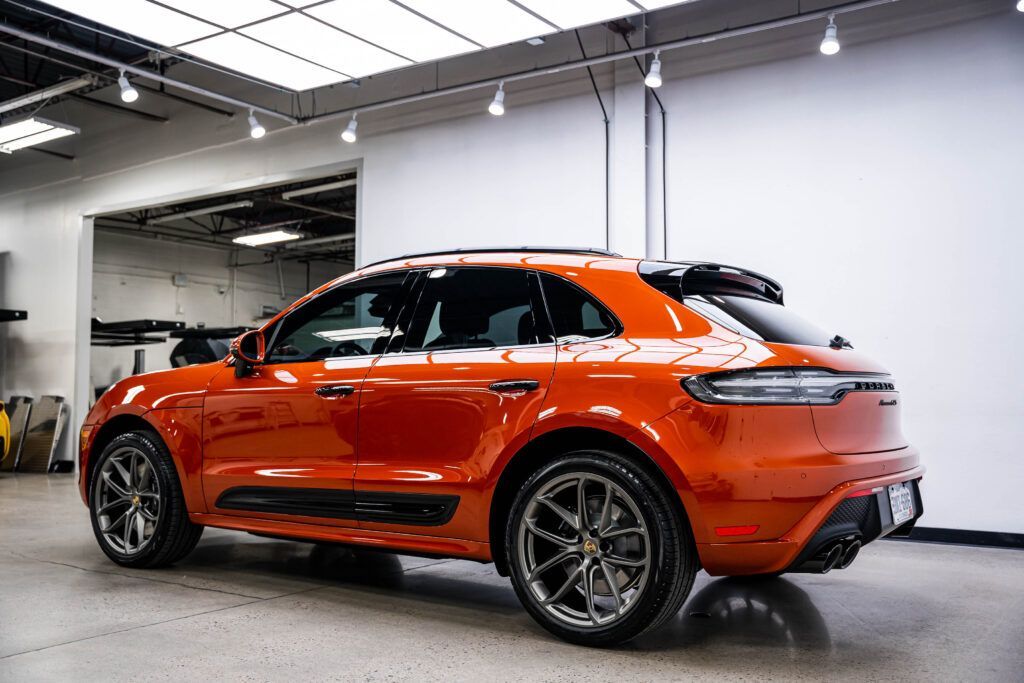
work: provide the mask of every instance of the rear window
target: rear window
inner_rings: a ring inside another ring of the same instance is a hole
[[[683,297],[684,305],[702,315],[744,336],[766,342],[829,347],[829,335],[822,329],[808,322],[782,305],[756,299],[732,295],[705,295]]]
[[[756,340],[777,343],[818,346],[829,346],[830,338],[825,331],[808,322],[782,305],[783,293],[781,285],[769,277],[741,268],[713,263],[644,261],[639,265],[638,274],[648,284],[706,318],[710,319],[739,334]]]

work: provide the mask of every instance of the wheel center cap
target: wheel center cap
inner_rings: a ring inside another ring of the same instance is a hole
[[[137,495],[133,495],[131,499],[132,504],[136,507],[140,506],[141,502],[141,498]]]
[[[584,542],[583,547],[584,552],[589,555],[593,555],[598,551],[598,547],[593,540],[588,539]]]

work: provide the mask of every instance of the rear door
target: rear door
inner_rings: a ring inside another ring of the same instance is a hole
[[[556,352],[535,273],[523,269],[491,267],[434,268],[420,277],[415,306],[403,313],[394,340],[396,345],[375,364],[365,379],[359,418],[359,454],[355,480],[355,494],[361,527],[486,541],[490,478],[496,460],[527,442],[552,376]]]
[[[225,366],[212,380],[205,400],[203,484],[209,510],[216,513],[355,526],[352,480],[354,474],[358,402],[367,370],[386,347],[407,273],[399,272],[371,276],[343,284],[315,297],[268,329],[266,362],[244,377],[236,377],[232,366]]]

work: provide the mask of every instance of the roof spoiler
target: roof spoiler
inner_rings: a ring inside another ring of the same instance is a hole
[[[639,264],[639,273],[643,279],[653,286],[667,293],[674,289],[681,297],[706,294],[728,294],[764,300],[772,303],[783,304],[783,288],[777,281],[755,272],[733,266],[713,263],[644,261]]]

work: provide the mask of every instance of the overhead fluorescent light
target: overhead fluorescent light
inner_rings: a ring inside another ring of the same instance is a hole
[[[334,0],[327,3],[308,8],[304,11],[346,32],[415,61],[429,61],[477,50],[478,46],[388,0]]]
[[[0,126],[0,152],[9,153],[56,139],[79,133],[80,131],[77,127],[51,121],[37,117],[32,117],[16,122]]]
[[[90,0],[45,0],[48,4],[116,29],[164,46],[174,46],[220,32],[218,27],[153,3],[138,0],[117,2]]]
[[[516,0],[521,4],[545,19],[563,29],[584,26],[639,13],[637,6],[625,0]]]
[[[349,35],[316,20],[298,13],[293,13],[266,21],[241,29],[241,33],[351,77],[359,77],[407,66],[411,64],[409,60]]]
[[[298,91],[302,91],[335,83],[345,80],[347,76],[304,60],[235,33],[226,33],[182,46],[182,50],[201,58],[241,73],[250,75],[265,81]]]
[[[30,105],[48,100],[54,97],[76,91],[96,84],[96,78],[90,75],[64,81],[53,86],[34,91],[22,96],[0,103],[0,113],[21,109]]]
[[[293,198],[351,186],[358,184],[356,179],[348,179],[290,191],[281,194],[281,198],[285,200],[289,200]]]
[[[219,213],[230,210],[242,208],[248,208],[253,206],[253,200],[241,200],[239,201],[222,204],[156,217],[147,221],[147,225],[157,225],[178,220]]]
[[[470,39],[487,47],[503,45],[555,32],[557,29],[506,0],[476,0],[469,2],[462,0],[402,0],[402,4]]]
[[[235,28],[289,11],[286,7],[270,0],[159,0],[163,4],[226,28]]]
[[[261,246],[299,239],[301,235],[297,233],[284,230],[276,230],[267,232],[240,236],[233,239],[234,243],[252,247]]]

